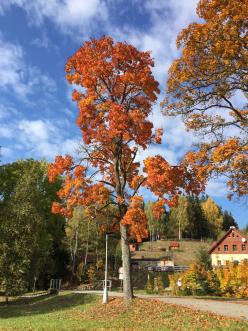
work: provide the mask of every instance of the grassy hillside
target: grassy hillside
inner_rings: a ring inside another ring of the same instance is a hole
[[[157,300],[153,300],[135,299],[130,306],[124,305],[121,298],[111,298],[109,304],[103,306],[101,297],[92,295],[62,293],[58,296],[51,296],[25,300],[13,302],[8,306],[0,304],[0,330],[7,331],[13,330],[24,331],[36,331],[85,330],[165,330],[188,330],[192,331],[199,330],[226,330],[230,331],[247,330],[248,326],[247,322],[232,319],[198,311],[193,311],[187,308],[166,304]]]
[[[180,241],[180,248],[177,250],[169,251],[174,260],[175,265],[188,265],[195,260],[196,254],[200,248],[204,248],[208,249],[212,246],[212,242],[190,241]],[[139,251],[132,253],[132,259],[151,258],[162,258],[168,254],[169,246],[172,241],[156,241],[152,242],[145,242],[139,245]]]

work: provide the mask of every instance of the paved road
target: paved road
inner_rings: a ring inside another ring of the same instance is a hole
[[[157,299],[169,304],[173,304],[182,306],[187,307],[191,309],[204,311],[229,317],[244,319],[248,320],[248,305],[243,304],[237,301],[231,301],[233,302],[225,301],[221,301],[205,299],[198,299],[187,297],[176,297],[156,296],[137,294],[139,295],[135,295],[140,298],[151,299]],[[102,295],[102,291],[74,291],[74,293],[88,293]],[[115,292],[109,292],[109,296],[117,296],[121,297],[123,293]]]

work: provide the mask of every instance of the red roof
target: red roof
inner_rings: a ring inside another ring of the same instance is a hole
[[[232,232],[233,231],[240,235],[240,236],[244,236],[233,226],[230,227],[230,228],[218,241],[213,243],[209,251],[209,254],[211,254],[216,247]]]
[[[171,242],[169,246],[170,247],[180,247],[180,246],[179,242]]]

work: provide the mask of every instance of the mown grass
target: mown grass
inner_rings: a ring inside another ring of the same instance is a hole
[[[228,330],[233,331],[244,330],[248,330],[248,322],[230,319],[207,313],[193,311],[189,309],[171,305],[155,300],[134,299],[130,306],[125,306],[120,298],[111,298],[107,305],[102,305],[101,301],[101,297],[94,295],[61,293],[59,296],[49,296],[37,298],[26,299],[21,299],[8,305],[0,304],[0,331],[13,330],[49,330],[141,330],[192,330]]]

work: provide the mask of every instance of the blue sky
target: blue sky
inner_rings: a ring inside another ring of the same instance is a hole
[[[127,41],[142,50],[151,50],[156,63],[154,70],[154,75],[161,85],[161,101],[164,95],[167,71],[173,59],[179,55],[175,42],[178,32],[193,20],[197,21],[195,9],[198,0],[57,0],[0,0],[0,144],[2,148],[2,164],[22,158],[31,158],[52,160],[56,154],[73,153],[81,137],[75,123],[77,112],[75,105],[71,102],[71,88],[67,84],[64,77],[64,67],[67,57],[73,54],[82,43],[91,37],[98,37],[102,35],[111,35],[117,40]],[[179,119],[167,119],[160,114],[159,103],[154,106],[154,113],[152,117],[155,127],[164,127],[164,144],[159,146],[153,146],[139,155],[140,160],[148,155],[161,154],[170,162],[176,163],[197,139],[193,135],[185,131],[184,126]],[[241,227],[248,223],[247,208],[242,202],[230,202],[225,198],[226,192],[223,180],[217,179],[210,182],[207,189],[207,193],[224,208],[232,212]]]

